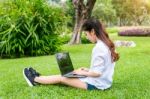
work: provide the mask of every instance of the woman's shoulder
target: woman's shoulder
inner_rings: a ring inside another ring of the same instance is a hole
[[[102,51],[106,52],[105,51],[107,52],[108,49],[109,51],[109,49],[106,44],[101,41],[100,41],[96,43],[95,48],[96,49]]]
[[[96,54],[103,54],[103,55],[108,53],[107,47],[106,49],[104,46],[100,46],[96,45],[93,49],[93,51],[92,52]]]
[[[100,54],[105,55],[109,53],[109,50],[107,46],[102,42],[97,42],[95,46],[96,47],[94,47],[92,52],[95,54]]]

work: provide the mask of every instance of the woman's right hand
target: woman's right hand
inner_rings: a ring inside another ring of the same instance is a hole
[[[77,70],[80,70],[87,71],[88,73],[89,69],[88,68],[82,67]]]

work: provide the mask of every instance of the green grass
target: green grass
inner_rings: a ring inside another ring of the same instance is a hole
[[[115,34],[112,34],[111,37],[114,40],[133,40],[138,45],[134,48],[129,48],[123,47],[117,48],[117,49],[120,54],[120,59],[116,64],[114,77],[114,81],[111,89],[104,91],[97,90],[93,91],[86,91],[62,85],[46,85],[48,86],[43,85],[37,86],[32,88],[28,86],[23,77],[22,72],[23,68],[28,67],[26,66],[31,66],[35,68],[41,73],[44,75],[60,74],[54,55],[50,56],[32,57],[28,58],[12,59],[0,59],[0,99],[5,99],[9,98],[14,99],[31,99],[29,98],[38,99],[61,99],[97,99],[149,99],[150,97],[150,62],[150,38],[148,37],[119,37]],[[64,45],[62,50],[69,51],[75,68],[77,68],[81,66],[89,66],[90,64],[90,59],[92,47],[95,46],[92,44],[87,44],[83,45],[78,45],[72,46]]]
[[[106,28],[106,31],[110,34],[114,33],[118,33],[118,28],[116,27],[110,27]]]

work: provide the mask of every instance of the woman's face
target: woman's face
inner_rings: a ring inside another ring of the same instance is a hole
[[[86,38],[92,42],[92,43],[96,43],[97,39],[96,34],[95,36],[95,31],[93,29],[92,31],[88,32],[90,31],[85,31],[86,37]]]

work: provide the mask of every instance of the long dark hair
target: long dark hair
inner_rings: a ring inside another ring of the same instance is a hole
[[[95,19],[89,19],[85,21],[82,27],[83,32],[84,31],[89,31],[90,33],[93,28],[95,32],[95,33],[97,37],[97,38],[104,42],[108,47],[111,52],[111,57],[113,62],[117,61],[119,58],[119,54],[115,52],[115,48],[114,43],[110,40],[109,36],[105,30],[103,26],[100,22],[99,20]]]

